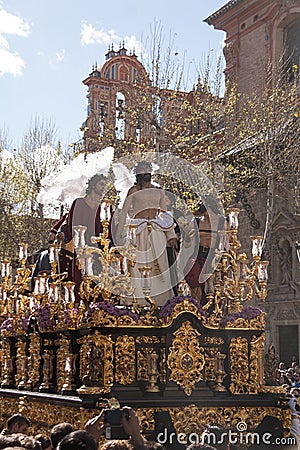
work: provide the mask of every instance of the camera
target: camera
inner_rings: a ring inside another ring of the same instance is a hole
[[[122,440],[123,439],[127,440],[129,437],[125,431],[121,423],[122,417],[127,417],[127,410],[117,409],[113,409],[105,408],[104,411],[104,423],[106,424],[105,435],[106,439],[118,439]]]

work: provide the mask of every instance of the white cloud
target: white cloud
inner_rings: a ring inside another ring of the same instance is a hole
[[[114,44],[116,50],[119,48],[119,44],[124,41],[126,48],[130,51],[135,50],[135,53],[139,55],[145,55],[145,49],[143,45],[134,35],[130,36],[120,37],[113,29],[105,31],[104,29],[97,30],[93,25],[86,22],[82,22],[81,37],[81,45],[100,44],[104,44],[109,45]]]
[[[22,19],[21,18],[10,13],[2,9],[0,9],[0,33],[3,34],[10,34],[25,37],[30,33],[30,25]]]
[[[44,60],[46,64],[53,67],[60,63],[64,60],[65,54],[65,50],[63,49],[58,51],[53,55],[48,55],[43,52],[44,51],[40,51],[36,54]]]
[[[116,41],[120,40],[120,37],[116,34],[114,30],[110,30],[106,31],[102,29],[100,30],[96,30],[92,25],[85,22],[82,23],[81,38],[81,43],[82,45],[86,45],[98,43],[103,44],[109,44]]]
[[[4,35],[16,35],[22,37],[27,37],[30,32],[30,25],[25,21],[21,18],[5,11],[0,5],[0,77],[6,73],[16,76],[22,75],[25,65],[24,61],[18,53],[10,50],[8,41]]]
[[[24,61],[23,60],[17,53],[13,53],[10,51],[4,48],[0,48],[0,76],[4,75],[6,73],[11,74],[15,76],[19,76],[22,75],[25,65]]]
[[[55,57],[56,55],[56,62],[59,63],[63,61],[65,56],[65,51],[63,48],[63,50],[56,52]]]

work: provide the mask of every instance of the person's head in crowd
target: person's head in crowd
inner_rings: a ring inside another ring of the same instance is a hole
[[[297,365],[297,356],[295,355],[293,355],[291,361],[291,365],[294,361]]]
[[[176,200],[175,195],[170,191],[166,190],[164,191],[166,198],[166,200],[167,210],[170,211],[175,207]]]
[[[263,436],[263,434],[268,433],[272,434],[273,441],[277,438],[282,438],[284,435],[284,429],[281,421],[277,418],[273,416],[268,415],[263,418],[261,422],[257,427],[255,431],[261,436]]]
[[[51,440],[48,436],[41,434],[39,434],[35,436],[35,439],[40,443],[43,450],[50,450],[52,449],[52,445]]]
[[[98,445],[96,441],[93,436],[85,431],[79,430],[71,433],[66,436],[62,439],[58,445],[57,449],[60,450],[98,450]]]
[[[165,450],[165,447],[161,444],[155,441],[147,441],[146,443],[145,441],[145,445],[147,449],[148,450]]]
[[[107,178],[102,174],[96,174],[89,180],[87,184],[86,193],[87,195],[94,191],[97,195],[101,195],[104,193],[106,185],[107,185]]]
[[[107,442],[100,447],[100,450],[131,450],[132,447],[131,446],[127,441],[123,440],[113,440],[108,442]]]
[[[32,436],[20,435],[19,438],[19,442],[21,447],[23,447],[27,450],[42,450],[42,447],[40,443],[33,437]]]
[[[39,442],[34,438],[33,437],[22,434],[16,433],[17,434],[13,434],[5,436],[2,435],[0,439],[0,449],[15,447],[20,447],[25,449],[26,450],[42,450],[42,448]]]
[[[278,368],[280,369],[278,370],[285,371],[285,363],[284,362],[280,362]]]
[[[295,372],[293,378],[295,383],[298,383],[300,380],[300,374],[297,372]]]
[[[21,414],[14,414],[14,415],[8,418],[6,426],[7,429],[9,434],[18,433],[26,434],[31,424],[29,420],[24,416]]]
[[[300,397],[300,392],[299,388],[291,388],[290,390],[290,394],[297,398]]]
[[[23,447],[15,446],[9,446],[11,447],[6,447],[3,449],[1,450],[27,450]]]
[[[55,449],[63,438],[74,431],[74,430],[73,426],[69,423],[65,422],[63,422],[54,426],[51,430],[50,437],[53,449]]]
[[[140,185],[144,182],[150,182],[151,180],[152,166],[150,162],[143,160],[145,161],[140,161],[136,166],[135,170],[136,178],[136,185]]]
[[[217,450],[216,447],[213,447],[209,445],[204,444],[200,444],[192,443],[194,444],[190,444],[186,449],[187,450]]]
[[[216,448],[220,450],[227,450],[229,443],[228,431],[226,428],[219,424],[212,424],[207,426],[203,434],[202,435],[203,443],[207,445],[211,445]]]

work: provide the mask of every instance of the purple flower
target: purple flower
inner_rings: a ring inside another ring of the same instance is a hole
[[[242,310],[242,311],[234,313],[229,314],[221,319],[220,325],[221,327],[225,327],[227,323],[234,323],[237,319],[241,318],[245,320],[250,320],[255,318],[259,316],[262,312],[259,308],[251,306],[245,306]]]
[[[100,310],[104,311],[113,316],[118,317],[127,316],[131,318],[135,321],[137,322],[139,319],[139,315],[131,312],[131,311],[125,309],[121,309],[117,307],[113,304],[108,302],[102,301],[103,302],[98,302],[89,307],[85,314],[86,319],[90,318],[96,310]]]
[[[53,331],[55,323],[53,318],[51,319],[50,315],[51,311],[50,304],[46,304],[45,306],[38,306],[37,309],[37,319],[39,326],[42,330],[46,330]]]
[[[22,323],[22,329],[26,334],[28,331],[30,320],[31,317],[29,316],[27,317],[25,317],[21,319]]]
[[[2,324],[0,328],[1,330],[5,330],[9,332],[13,332],[14,331],[13,326],[13,318],[9,318],[5,320]]]

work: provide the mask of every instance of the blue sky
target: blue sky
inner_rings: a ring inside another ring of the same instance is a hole
[[[141,50],[147,54],[147,43],[151,38],[151,31],[156,21],[162,28],[166,46],[170,35],[174,40],[174,52],[180,61],[185,60],[185,66],[189,74],[189,82],[194,81],[194,73],[205,65],[207,54],[215,55],[221,52],[224,33],[215,29],[202,21],[225,4],[227,0],[171,0],[153,0],[149,2],[142,0],[116,0],[112,2],[102,0],[0,0],[0,132],[4,130],[12,141],[12,146],[18,148],[22,137],[36,116],[54,121],[58,136],[64,146],[81,138],[80,127],[86,117],[86,88],[81,81],[88,76],[94,63],[102,64],[109,44],[113,43],[118,50],[119,42],[124,40],[128,50],[135,48],[137,56]]]

